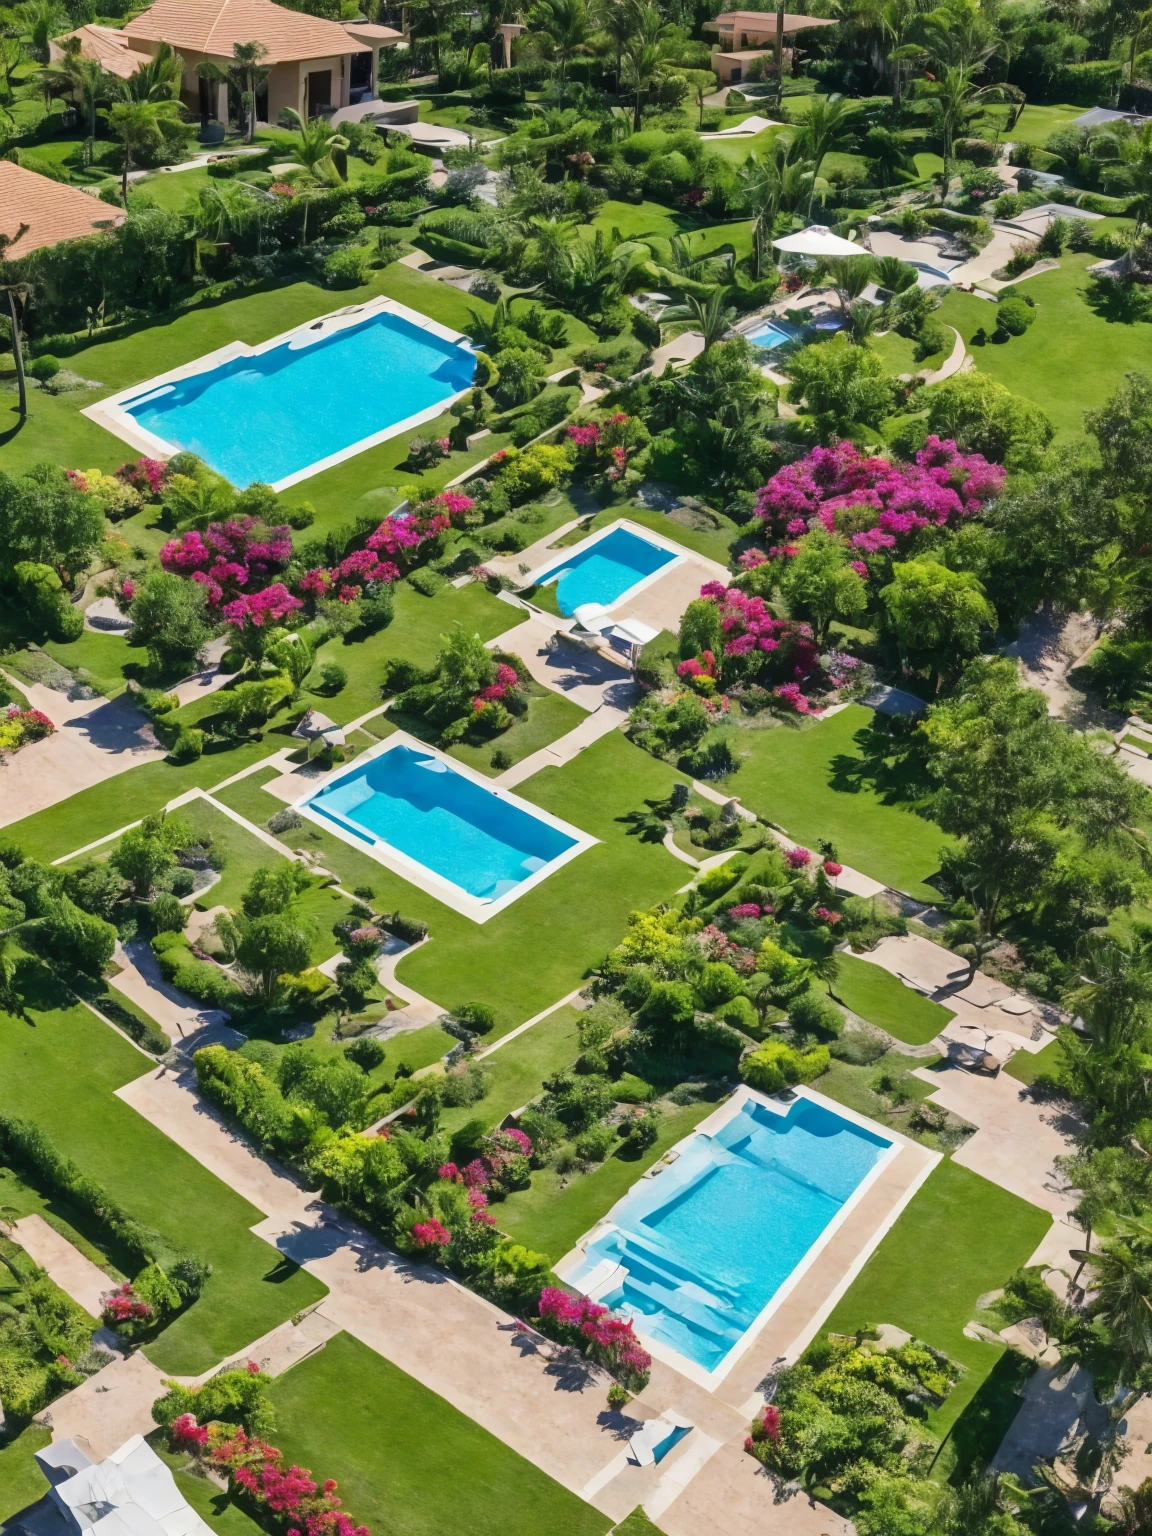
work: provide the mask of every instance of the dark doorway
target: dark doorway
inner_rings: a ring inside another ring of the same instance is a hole
[[[372,64],[373,56],[372,51],[354,54],[351,59],[350,74],[350,89],[354,91],[367,89],[370,91],[373,83],[372,78]]]
[[[322,70],[308,73],[306,85],[307,116],[314,116],[332,105],[332,70]]]

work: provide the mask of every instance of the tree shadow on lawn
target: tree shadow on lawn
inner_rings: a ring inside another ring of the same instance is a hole
[[[1140,322],[1152,322],[1152,290],[1139,284],[1105,280],[1090,280],[1088,285],[1081,290],[1085,302],[1095,315],[1108,323],[1129,325]]]
[[[930,820],[929,806],[934,786],[927,773],[923,756],[915,739],[902,740],[883,726],[867,725],[856,732],[853,740],[860,750],[860,755],[837,754],[830,760],[828,786],[837,793],[857,794],[868,788],[886,805],[898,805]]]

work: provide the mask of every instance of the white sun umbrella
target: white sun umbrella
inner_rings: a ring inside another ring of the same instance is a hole
[[[776,249],[789,253],[813,257],[832,257],[864,255],[869,254],[863,247],[836,235],[826,226],[814,225],[796,234],[772,241]]]

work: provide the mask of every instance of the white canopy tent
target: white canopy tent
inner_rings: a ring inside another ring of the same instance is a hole
[[[802,231],[773,241],[773,246],[782,252],[813,257],[844,257],[870,254],[861,246],[836,235],[826,226],[813,225]]]

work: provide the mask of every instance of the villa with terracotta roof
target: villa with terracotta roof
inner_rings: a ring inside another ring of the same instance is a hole
[[[260,41],[268,51],[263,62],[271,71],[257,94],[257,118],[274,124],[284,108],[293,108],[306,117],[326,108],[338,108],[376,96],[380,50],[401,43],[403,34],[385,26],[359,22],[339,23],[288,9],[270,0],[156,0],[155,4],[127,22],[119,30],[89,25],[68,35],[80,38],[82,55],[99,59],[113,73],[125,76],[167,42],[183,58],[185,69],[180,98],[192,112],[227,120],[227,86],[204,81],[196,74],[196,65],[206,59],[224,68],[232,62],[234,45]],[[63,52],[61,38],[53,47],[56,56]]]
[[[711,64],[722,84],[738,84],[744,79],[746,69],[751,62],[774,52],[779,28],[780,36],[785,39],[805,29],[836,25],[835,20],[773,11],[725,11],[703,24],[703,31],[718,33],[719,49],[712,55]],[[783,49],[786,60],[791,50]]]
[[[124,220],[124,212],[75,187],[53,180],[6,160],[0,159],[0,231],[14,240],[6,253],[9,259],[16,260],[39,248],[113,229]],[[28,226],[18,240],[14,238],[22,225]]]

